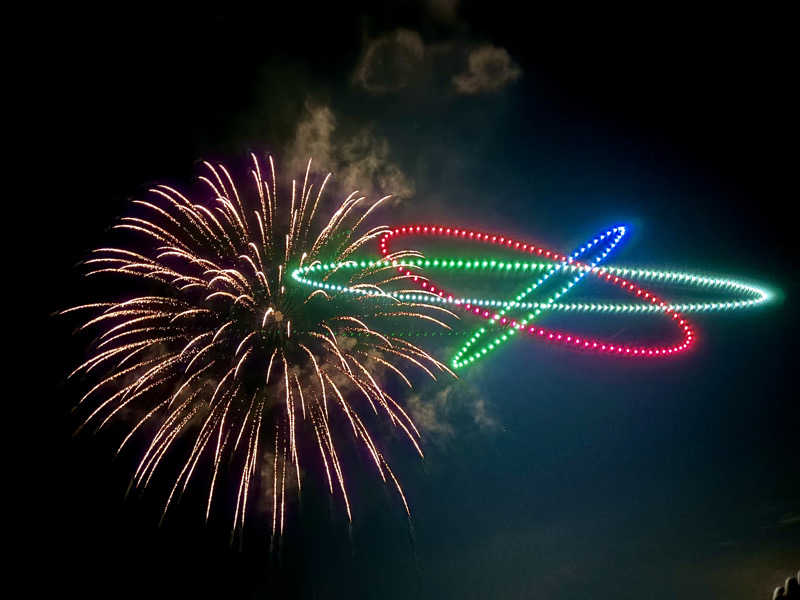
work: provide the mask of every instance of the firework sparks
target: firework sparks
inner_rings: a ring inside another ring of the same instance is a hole
[[[409,508],[401,486],[370,431],[363,413],[384,414],[422,456],[417,427],[381,384],[381,373],[388,373],[410,387],[410,368],[434,377],[448,368],[416,345],[382,332],[381,325],[394,319],[418,319],[444,326],[444,322],[424,311],[453,314],[443,309],[386,297],[383,303],[368,305],[333,289],[308,292],[284,282],[292,268],[324,261],[344,261],[365,244],[387,232],[385,226],[358,233],[359,228],[384,198],[364,207],[365,198],[351,193],[326,222],[318,211],[330,174],[315,191],[308,164],[301,188],[293,180],[290,201],[281,205],[272,157],[264,164],[253,154],[250,176],[242,194],[225,166],[204,162],[205,173],[198,178],[211,198],[199,204],[169,185],[154,186],[149,200],[133,202],[147,217],[124,216],[114,229],[129,230],[145,242],[132,249],[109,247],[97,249],[85,263],[88,277],[103,275],[122,276],[131,289],[148,292],[122,301],[85,304],[62,312],[89,314],[80,329],[96,330],[91,356],[70,374],[98,378],[78,404],[88,412],[80,428],[90,425],[100,429],[121,413],[132,410],[137,416],[120,446],[120,451],[137,433],[148,436],[131,485],[144,489],[178,440],[189,439],[189,445],[164,506],[164,514],[189,485],[201,462],[211,467],[205,513],[208,520],[223,469],[235,473],[237,494],[231,535],[243,529],[250,499],[263,465],[271,474],[272,538],[283,534],[288,482],[301,489],[301,437],[317,449],[330,493],[340,496],[349,519],[353,519],[337,438],[352,434],[371,459],[381,479],[395,487],[407,512]],[[397,277],[386,278],[385,266],[353,273],[350,284],[379,290]],[[338,432],[336,411],[347,429]]]

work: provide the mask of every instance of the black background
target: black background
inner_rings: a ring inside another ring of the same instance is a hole
[[[70,437],[75,423],[68,413],[78,391],[61,383],[82,353],[68,326],[49,314],[85,297],[74,264],[105,238],[108,226],[124,211],[126,199],[152,180],[184,181],[192,175],[197,158],[239,156],[257,142],[242,136],[240,113],[258,101],[257,72],[287,73],[322,85],[346,79],[362,49],[364,33],[413,26],[433,40],[445,33],[413,3],[381,10],[335,6],[248,8],[222,15],[198,11],[170,14],[134,10],[48,12],[35,20],[36,57],[25,77],[31,90],[32,154],[25,160],[34,168],[21,207],[39,240],[25,254],[46,276],[35,279],[35,340],[36,369],[18,402],[24,403],[23,442],[7,460],[23,460],[25,477],[5,489],[25,499],[24,564],[32,569],[28,595],[96,598],[187,597],[348,596],[348,587],[315,589],[313,568],[301,559],[303,543],[292,542],[280,566],[261,547],[241,553],[227,549],[220,527],[203,528],[195,513],[157,528],[157,499],[123,500],[128,464],[112,461],[108,438]],[[694,246],[698,265],[727,266],[779,285],[787,298],[762,325],[772,328],[767,409],[779,415],[762,423],[763,461],[776,467],[764,477],[797,503],[798,412],[791,370],[795,362],[797,318],[791,307],[796,290],[795,261],[796,150],[795,100],[788,95],[797,73],[786,15],[669,10],[647,13],[550,15],[536,8],[525,15],[496,3],[474,3],[460,9],[473,37],[504,46],[527,73],[536,73],[536,88],[567,131],[593,126],[642,163],[685,182],[705,203],[671,206],[672,226],[693,219],[693,231],[725,232],[681,243]],[[298,531],[296,538],[330,549],[366,566],[369,560],[351,548],[340,517]],[[282,141],[290,135],[293,124],[278,117],[260,133]],[[294,102],[290,92],[275,84],[274,96]],[[401,518],[390,535],[407,536]],[[606,591],[585,590],[586,597],[606,597]],[[355,597],[372,597],[373,592],[361,590]]]

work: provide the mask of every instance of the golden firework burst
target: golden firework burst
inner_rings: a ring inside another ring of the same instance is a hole
[[[129,410],[136,415],[120,446],[120,450],[138,433],[145,437],[144,451],[132,478],[133,487],[146,488],[166,455],[188,437],[189,445],[164,506],[164,513],[187,486],[201,463],[209,465],[209,485],[205,513],[208,520],[221,471],[235,472],[237,494],[231,535],[244,528],[249,498],[266,460],[271,462],[272,538],[283,534],[288,479],[301,489],[300,435],[317,449],[329,492],[340,496],[349,519],[353,519],[337,439],[351,433],[370,457],[381,479],[394,485],[408,513],[409,508],[401,486],[369,428],[367,414],[382,415],[405,435],[421,457],[420,435],[411,418],[381,383],[385,373],[411,387],[409,368],[418,369],[434,379],[448,368],[418,346],[386,332],[386,325],[395,319],[419,319],[447,328],[441,317],[456,316],[445,308],[407,302],[385,295],[381,301],[321,290],[309,293],[284,281],[291,268],[326,261],[343,261],[387,229],[379,225],[359,234],[360,228],[387,196],[365,206],[366,198],[353,191],[325,221],[320,206],[330,173],[317,188],[310,177],[310,159],[301,187],[293,180],[288,206],[280,206],[273,158],[263,163],[253,154],[247,186],[238,187],[226,166],[204,162],[205,174],[199,177],[205,197],[196,202],[171,186],[158,185],[150,189],[150,199],[133,201],[140,216],[124,216],[114,229],[131,231],[136,242],[130,247],[98,248],[84,264],[90,268],[86,276],[108,275],[125,278],[122,288],[138,295],[118,301],[84,304],[61,312],[90,314],[80,328],[96,330],[91,356],[71,373],[99,379],[78,403],[89,412],[80,428],[92,423],[99,429]],[[347,285],[380,290],[402,278],[385,265],[353,272]]]

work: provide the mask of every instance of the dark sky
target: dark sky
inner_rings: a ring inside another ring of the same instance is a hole
[[[294,6],[215,13],[66,12],[37,18],[42,56],[28,75],[35,93],[36,201],[22,207],[44,229],[40,261],[51,271],[36,317],[49,342],[38,384],[25,400],[44,434],[30,441],[29,531],[23,553],[36,568],[32,595],[133,598],[505,598],[578,599],[763,598],[800,563],[800,484],[797,470],[799,413],[792,369],[798,331],[793,222],[787,209],[796,203],[792,81],[796,76],[787,14],[686,12],[550,14],[538,9],[523,14],[513,4],[438,2],[394,4],[392,8]],[[627,364],[521,343],[465,376],[452,393],[427,384],[415,401],[434,407],[423,464],[401,443],[391,453],[414,509],[411,530],[398,504],[364,470],[353,478],[358,492],[352,529],[338,509],[313,500],[293,511],[285,546],[278,556],[268,554],[257,518],[241,551],[228,549],[224,518],[206,527],[190,496],[173,519],[158,527],[159,494],[123,499],[131,458],[112,460],[113,436],[70,436],[77,422],[69,412],[80,390],[61,383],[83,352],[69,325],[47,315],[86,297],[74,264],[109,237],[108,226],[151,181],[188,182],[201,158],[240,160],[249,150],[272,152],[289,172],[308,151],[345,186],[354,181],[370,192],[397,192],[401,199],[386,221],[427,220],[498,229],[566,251],[609,224],[631,223],[632,237],[616,256],[617,262],[725,273],[758,280],[783,291],[784,301],[750,313],[694,317],[702,340],[689,356],[658,364]]]

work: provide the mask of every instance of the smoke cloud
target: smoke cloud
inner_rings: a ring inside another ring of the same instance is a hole
[[[309,157],[313,158],[313,165],[334,172],[334,180],[347,192],[357,190],[370,199],[391,194],[395,204],[413,198],[415,191],[414,181],[391,158],[391,150],[388,140],[378,135],[368,126],[352,128],[341,127],[332,109],[326,105],[316,105],[308,101],[304,113],[297,126],[293,140],[289,147],[288,160],[293,173],[304,172]]]

